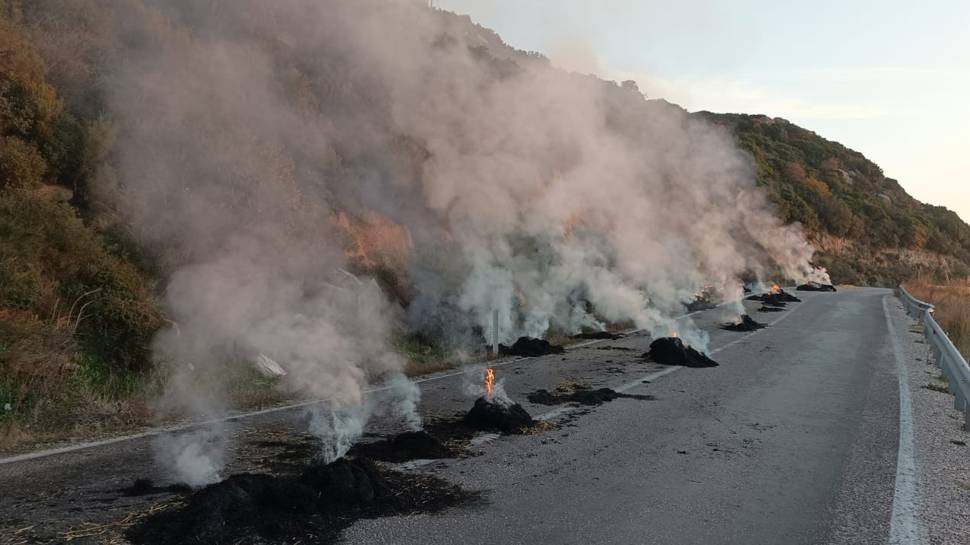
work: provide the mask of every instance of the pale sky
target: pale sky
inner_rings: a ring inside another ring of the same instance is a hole
[[[435,0],[435,6],[468,15],[481,24],[494,29],[513,47],[542,52],[562,67],[618,80],[634,79],[650,98],[665,98],[692,111],[759,113],[784,118],[863,153],[920,200],[949,207],[970,222],[970,146],[967,142],[970,112],[970,2],[955,0],[926,0],[922,2],[895,0],[803,1],[713,0]]]

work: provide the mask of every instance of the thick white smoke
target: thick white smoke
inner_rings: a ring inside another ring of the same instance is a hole
[[[140,235],[171,273],[165,299],[179,330],[159,335],[156,352],[166,360],[204,367],[267,355],[287,368],[287,383],[328,401],[332,414],[315,419],[332,457],[341,455],[367,413],[364,390],[376,378],[401,377],[402,362],[386,345],[398,314],[373,281],[348,281],[341,232],[332,220],[336,213],[377,214],[403,227],[409,236],[407,281],[411,291],[406,320],[414,327],[469,339],[489,329],[494,309],[500,312],[500,341],[628,320],[659,335],[677,330],[690,342],[704,347],[706,335],[675,320],[685,303],[706,287],[728,299],[740,296],[741,277],[776,271],[801,282],[815,277],[811,248],[796,226],[782,226],[756,187],[750,161],[737,150],[729,134],[664,102],[646,101],[636,90],[554,69],[537,56],[518,53],[464,19],[414,3],[377,0],[173,0],[123,16],[127,47],[111,80],[107,112],[119,127],[116,150],[119,188],[108,188]],[[414,390],[398,378],[397,408],[415,427]]]

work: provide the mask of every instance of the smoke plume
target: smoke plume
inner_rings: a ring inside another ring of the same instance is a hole
[[[170,273],[165,300],[177,328],[159,335],[155,349],[161,360],[213,370],[229,361],[249,361],[264,353],[286,369],[285,384],[327,401],[327,410],[313,419],[331,457],[342,455],[370,413],[364,392],[370,383],[391,379],[401,393],[389,402],[413,426],[417,426],[414,387],[400,377],[404,362],[386,346],[394,327],[407,327],[458,342],[479,342],[497,308],[500,314],[499,341],[624,321],[664,336],[676,327],[687,341],[703,347],[707,338],[698,328],[674,324],[685,303],[706,288],[730,301],[741,296],[741,279],[778,272],[799,282],[820,277],[810,262],[813,251],[797,227],[782,225],[758,189],[751,161],[737,150],[729,134],[663,101],[648,101],[634,89],[553,68],[541,57],[512,50],[493,34],[463,18],[413,2],[370,0],[165,0],[123,16],[125,50],[111,81],[106,113],[118,125],[113,200]],[[389,301],[376,281],[347,275],[347,218],[371,217],[399,227],[407,235],[391,237],[395,248],[380,248],[381,238],[356,237],[359,252],[393,250],[398,269],[390,272],[406,285],[406,310]]]

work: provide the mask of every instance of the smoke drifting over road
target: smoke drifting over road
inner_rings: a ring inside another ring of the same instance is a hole
[[[526,335],[540,338],[552,327],[572,333],[608,321],[628,320],[657,334],[668,335],[683,304],[707,286],[727,299],[741,298],[740,276],[779,270],[796,281],[825,280],[810,264],[813,251],[796,226],[782,226],[755,185],[753,168],[725,132],[663,102],[647,102],[636,90],[557,70],[537,56],[515,52],[464,19],[414,3],[371,0],[166,0],[121,16],[126,51],[111,82],[106,114],[117,124],[117,172],[102,176],[119,207],[171,274],[165,297],[176,327],[159,335],[155,348],[163,360],[205,369],[266,354],[287,368],[286,384],[327,400],[336,411],[360,408],[367,383],[401,374],[402,362],[386,345],[396,323],[451,338],[472,338],[490,326],[493,309],[500,310],[500,343]],[[406,279],[409,305],[403,312],[388,301],[374,281],[347,277],[345,213],[353,217],[379,217],[404,231],[392,251],[408,256],[396,276]],[[399,378],[396,405],[414,428],[415,391]],[[705,334],[682,324],[676,327],[687,342],[704,347]],[[189,402],[219,408],[207,386]],[[184,389],[174,390],[175,403],[187,396]]]

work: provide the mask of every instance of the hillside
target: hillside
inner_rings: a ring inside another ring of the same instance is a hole
[[[965,277],[970,271],[970,227],[953,212],[943,207],[922,203],[911,197],[894,179],[886,177],[880,167],[857,152],[782,119],[760,115],[700,113],[695,114],[730,128],[741,147],[749,152],[757,166],[758,181],[767,191],[785,222],[798,222],[805,226],[819,250],[817,261],[828,268],[835,281],[865,285],[893,285],[920,272],[933,276]]]
[[[542,55],[516,50],[469,18],[427,8],[422,2],[258,0],[0,0],[0,410],[0,423],[26,422],[36,430],[46,423],[84,420],[129,426],[146,418],[145,398],[176,392],[157,406],[214,413],[235,401],[227,392],[252,361],[266,353],[290,366],[291,392],[353,401],[370,378],[402,372],[403,359],[388,343],[400,337],[426,351],[478,350],[497,310],[503,338],[571,334],[620,322],[667,333],[685,302],[709,287],[728,298],[741,293],[741,281],[817,278],[816,263],[827,266],[835,282],[890,285],[913,274],[966,275],[970,261],[970,228],[951,212],[917,202],[862,155],[777,118],[687,111],[664,101],[645,99],[633,82],[616,83],[557,70]],[[814,258],[802,230],[821,251]]]

